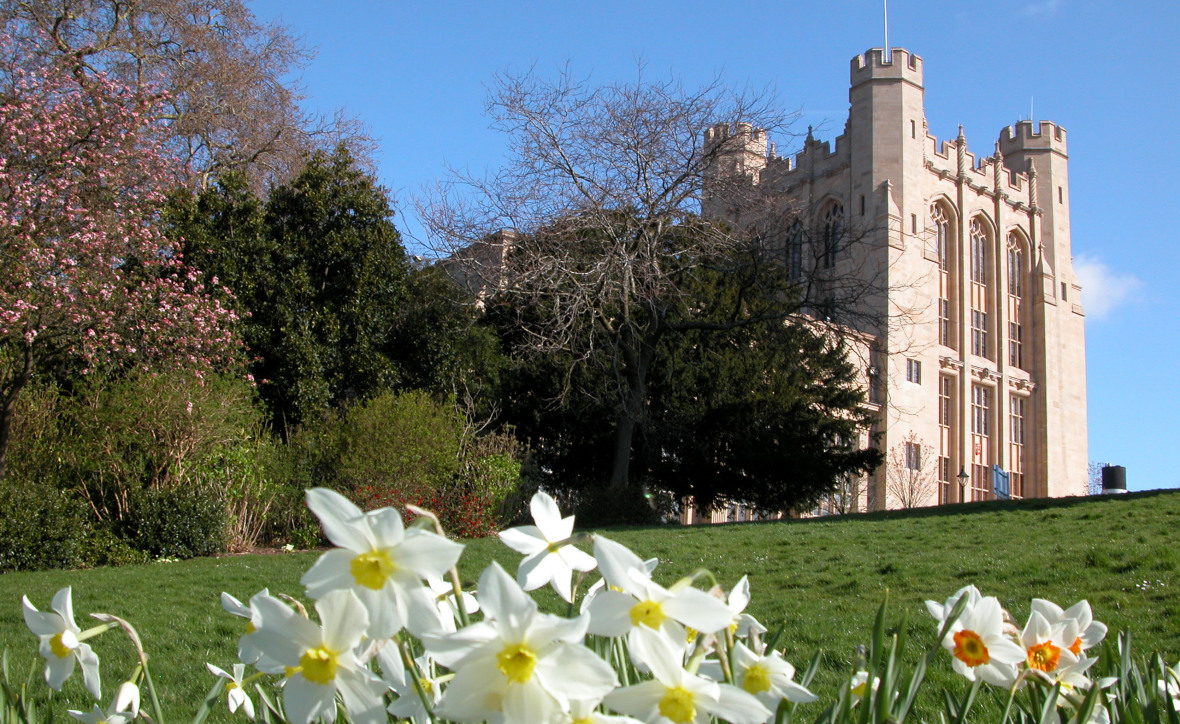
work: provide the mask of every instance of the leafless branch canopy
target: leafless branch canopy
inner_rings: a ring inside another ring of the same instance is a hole
[[[289,79],[314,56],[280,24],[261,24],[240,0],[5,0],[0,3],[0,21],[16,43],[0,50],[0,73],[30,60],[29,53],[40,53],[70,63],[78,74],[107,73],[140,93],[167,92],[167,106],[163,118],[174,135],[173,150],[188,162],[191,183],[199,187],[224,170],[237,169],[247,173],[256,191],[263,192],[268,183],[286,181],[300,169],[307,151],[347,143],[357,157],[365,157],[374,150],[359,121],[340,114],[324,118],[303,112],[299,90]]]

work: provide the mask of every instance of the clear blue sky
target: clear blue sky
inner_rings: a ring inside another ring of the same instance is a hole
[[[1114,3],[1107,0],[894,0],[890,4],[890,45],[908,48],[925,59],[926,109],[931,134],[952,139],[962,123],[972,152],[990,154],[1001,127],[1029,116],[1059,122],[1069,133],[1074,258],[1086,290],[1090,460],[1126,465],[1130,489],[1180,487],[1180,282],[1180,244],[1173,243],[1173,190],[1180,161],[1175,124],[1180,117],[1180,52],[1174,42],[1180,30],[1180,4],[1171,1]],[[774,88],[786,106],[802,110],[800,128],[815,124],[818,138],[830,140],[842,129],[848,109],[848,61],[856,54],[883,44],[881,0],[761,3],[728,1],[448,2],[258,0],[249,4],[261,20],[279,19],[319,52],[302,76],[310,107],[326,111],[341,107],[365,121],[379,142],[378,175],[405,212],[397,224],[409,238],[418,235],[410,201],[422,187],[444,177],[448,166],[477,170],[497,167],[504,155],[504,139],[490,130],[483,114],[486,86],[497,71],[533,68],[546,75],[565,64],[598,83],[634,79],[638,61],[651,73],[674,74],[690,87],[720,76],[730,84]],[[779,139],[779,152],[786,155],[789,139]]]

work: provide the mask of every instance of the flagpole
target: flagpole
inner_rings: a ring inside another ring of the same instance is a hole
[[[891,63],[891,51],[889,43],[888,28],[888,0],[883,0],[884,12],[884,46],[882,58],[884,63]]]

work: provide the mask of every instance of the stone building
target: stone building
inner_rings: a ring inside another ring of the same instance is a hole
[[[921,484],[920,505],[986,499],[1081,495],[1087,491],[1087,427],[1083,308],[1071,257],[1067,131],[1054,123],[1023,121],[1001,130],[990,156],[971,152],[960,128],[956,139],[942,141],[928,133],[924,110],[923,60],[899,47],[888,53],[875,48],[851,60],[850,113],[843,133],[831,144],[808,137],[798,155],[779,158],[761,130],[743,124],[710,128],[705,139],[730,146],[714,171],[731,179],[735,173],[781,197],[799,213],[837,237],[836,229],[862,229],[867,241],[843,252],[834,246],[812,256],[837,273],[881,275],[881,293],[862,300],[876,317],[888,320],[865,342],[865,373],[872,405],[879,410],[879,444],[891,459],[874,477],[855,486],[852,509],[900,508],[904,497],[897,480]],[[703,213],[741,221],[741,215],[706,187]],[[789,265],[808,254],[799,240],[784,232],[784,257]]]

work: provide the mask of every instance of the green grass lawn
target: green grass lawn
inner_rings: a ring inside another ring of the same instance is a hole
[[[824,652],[814,691],[827,703],[841,680],[852,673],[853,649],[866,641],[876,609],[888,591],[894,627],[906,616],[911,661],[934,642],[935,631],[922,603],[927,599],[943,600],[961,586],[973,582],[987,595],[996,595],[1022,624],[1032,597],[1046,598],[1065,606],[1087,597],[1097,616],[1114,630],[1131,630],[1138,655],[1159,651],[1172,664],[1180,657],[1180,557],[1174,536],[1180,522],[1180,490],[1111,497],[994,503],[824,519],[706,526],[614,529],[605,533],[645,557],[659,557],[656,580],[668,584],[702,566],[711,570],[728,587],[744,574],[750,577],[754,601],[749,610],[772,629],[783,624],[786,657],[802,670],[815,652]],[[0,645],[10,650],[14,679],[41,675],[35,641],[21,619],[19,600],[25,594],[43,611],[58,588],[72,584],[79,626],[89,612],[107,612],[129,619],[142,634],[169,721],[187,721],[212,682],[203,665],[208,661],[226,668],[233,662],[242,620],[222,613],[217,595],[224,590],[244,600],[263,587],[302,598],[298,580],[319,554],[313,552],[265,556],[249,555],[84,571],[0,574]],[[114,632],[90,641],[102,658],[105,699],[132,667],[131,647]],[[513,573],[520,557],[495,540],[470,540],[460,565],[463,580],[472,582],[493,557]],[[935,714],[938,687],[962,688],[943,656],[932,671],[921,711],[928,720]],[[76,675],[55,702],[56,709],[90,707]],[[558,611],[556,596],[548,594],[542,603]]]

